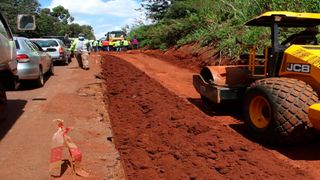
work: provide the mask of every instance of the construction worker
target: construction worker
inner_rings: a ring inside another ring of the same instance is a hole
[[[109,41],[109,49],[110,51],[114,51],[115,50],[114,45],[115,47],[115,42],[113,41]]]
[[[102,41],[102,45],[103,51],[109,51],[109,41],[106,39]]]
[[[96,53],[97,51],[97,49],[98,43],[95,39],[93,42],[93,49]]]
[[[94,51],[93,50],[93,46],[94,40],[89,40],[90,46],[90,52]]]
[[[134,49],[138,49],[138,41],[136,37],[135,35],[132,41],[133,47]]]
[[[98,48],[100,52],[102,49],[102,41],[100,40],[98,40]]]
[[[88,40],[86,40],[83,33],[80,33],[78,36],[78,38],[74,40],[70,48],[70,51],[74,51],[79,67],[86,70],[89,70],[89,58],[87,44],[89,43]]]
[[[129,42],[127,39],[124,39],[123,42],[123,47],[124,51],[127,51],[128,50]]]
[[[114,45],[116,49],[117,52],[120,52],[121,50],[121,44],[120,40],[117,40]]]

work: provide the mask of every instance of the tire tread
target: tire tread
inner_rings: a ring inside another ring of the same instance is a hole
[[[312,137],[314,133],[314,130],[311,123],[308,118],[307,114],[309,106],[319,101],[317,93],[313,90],[311,86],[302,81],[294,79],[281,77],[279,78],[267,78],[258,80],[251,84],[250,89],[258,87],[265,89],[268,93],[270,97],[271,102],[274,106],[274,113],[275,129],[280,136],[282,140],[288,143],[294,143],[303,141],[307,138]],[[300,132],[293,132],[298,131]]]

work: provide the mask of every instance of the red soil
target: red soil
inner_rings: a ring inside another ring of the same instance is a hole
[[[129,63],[110,55],[104,55],[103,74],[106,81],[107,90],[105,95],[112,125],[116,147],[119,151],[128,179],[234,179],[313,179],[307,173],[286,163],[264,148],[239,135],[228,126],[221,123],[216,118],[209,118],[187,101],[177,96],[163,87],[160,83],[152,79]]]
[[[197,72],[203,67],[209,65],[221,65],[234,64],[237,62],[223,57],[214,49],[215,48],[210,46],[202,47],[201,48],[199,44],[192,44],[188,45],[185,45],[181,47],[177,48],[171,48],[167,51],[165,52],[158,50],[147,50],[143,51],[144,53],[167,61],[177,65],[180,67],[189,69],[193,70]]]

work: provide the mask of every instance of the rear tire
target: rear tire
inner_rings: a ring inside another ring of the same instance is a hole
[[[246,123],[251,133],[259,139],[274,144],[293,144],[305,142],[314,138],[316,134],[316,132],[308,118],[308,110],[309,106],[317,102],[318,102],[318,96],[311,86],[302,81],[288,78],[267,78],[265,79],[258,80],[250,86],[246,94],[244,103]]]
[[[14,77],[10,77],[8,80],[8,82],[6,86],[7,86],[8,90],[13,91],[18,90],[20,86],[20,82],[18,77],[16,76],[12,76]]]
[[[6,110],[7,102],[7,98],[5,89],[3,85],[2,84],[1,82],[0,84],[0,120],[5,119],[6,117],[5,108]]]

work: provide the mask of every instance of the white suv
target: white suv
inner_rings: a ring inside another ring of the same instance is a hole
[[[6,104],[7,99],[6,98],[5,90],[4,88],[16,89],[18,87],[17,68],[16,52],[15,43],[10,29],[6,21],[0,12],[0,106],[4,104]]]

